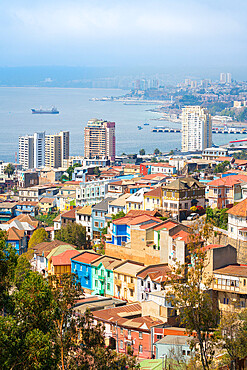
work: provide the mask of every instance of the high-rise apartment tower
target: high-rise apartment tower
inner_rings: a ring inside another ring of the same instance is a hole
[[[41,133],[36,133],[32,136],[28,135],[19,137],[19,161],[22,166],[24,169],[33,168],[39,168],[44,166],[45,162],[45,132],[39,132]]]
[[[96,157],[109,159],[113,161],[115,160],[115,122],[110,122],[97,119],[90,119],[87,125],[84,129],[84,156],[87,158],[92,158]]]
[[[45,142],[45,166],[48,167],[53,168],[64,167],[64,160],[67,160],[69,157],[69,132],[67,131],[61,131],[60,133],[53,135],[46,135]]]
[[[186,152],[201,151],[212,146],[212,125],[211,116],[206,109],[199,106],[187,106],[182,109],[182,152]]]

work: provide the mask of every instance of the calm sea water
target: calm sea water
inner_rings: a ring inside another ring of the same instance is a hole
[[[86,125],[88,120],[92,118],[98,118],[116,122],[116,132],[117,154],[126,153],[137,153],[142,147],[149,153],[153,152],[156,147],[165,152],[176,148],[181,149],[181,135],[178,133],[151,133],[151,127],[158,125],[164,125],[170,127],[179,127],[179,125],[173,123],[162,121],[157,121],[153,119],[160,117],[160,114],[147,111],[154,105],[128,105],[118,102],[90,101],[89,99],[94,97],[99,98],[106,96],[117,96],[125,94],[124,90],[97,89],[43,88],[0,88],[0,160],[10,161],[14,161],[15,156],[15,152],[18,152],[18,139],[19,135],[30,134],[40,131],[45,131],[48,133],[55,133],[61,130],[70,130],[70,155],[83,155],[83,130]],[[60,111],[60,115],[31,115],[31,108],[48,108],[55,105]],[[213,135],[214,144],[221,144],[237,138],[242,138],[242,135],[237,135]],[[139,131],[136,127],[146,122],[150,124]]]

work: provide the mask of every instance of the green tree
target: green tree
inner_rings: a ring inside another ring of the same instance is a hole
[[[95,175],[97,176],[95,177],[99,177],[100,176],[100,172],[99,167],[95,167],[93,172],[94,174]]]
[[[245,310],[240,313],[236,311],[232,312],[224,312],[221,318],[219,327],[215,333],[216,337],[218,340],[218,346],[222,349],[227,351],[228,356],[230,360],[230,369],[236,369],[238,364],[238,360],[245,358],[247,355],[247,310]]]
[[[160,153],[160,151],[157,147],[154,151],[155,156],[156,155],[159,155]]]
[[[143,156],[145,155],[145,150],[144,149],[140,149],[139,152],[140,155]]]
[[[61,182],[68,181],[69,180],[69,176],[65,174],[63,174],[60,179]]]
[[[48,240],[48,235],[44,228],[40,228],[35,230],[30,239],[28,245],[28,249],[31,250],[38,244],[44,242]]]
[[[112,216],[112,220],[114,220],[124,217],[126,215],[122,209],[121,212],[120,210],[117,214],[113,214]]]
[[[15,267],[14,282],[15,286],[19,289],[24,280],[27,279],[31,271],[31,265],[27,257],[27,256],[26,252],[18,257],[16,268]]]
[[[15,173],[15,168],[13,164],[9,163],[6,167],[5,166],[4,173],[8,175],[8,178],[13,175],[14,171]]]
[[[53,224],[53,220],[58,216],[59,212],[59,211],[57,212],[52,212],[54,213],[49,212],[49,213],[44,215],[40,215],[36,216],[36,219],[40,221],[45,225],[43,226],[52,226]]]
[[[229,169],[230,167],[230,163],[229,161],[224,161],[223,163],[219,163],[216,167],[215,166],[214,173],[222,173]]]
[[[64,226],[59,230],[58,229],[55,233],[55,238],[62,241],[76,246],[80,249],[81,249],[81,247],[87,248],[88,244],[89,244],[86,235],[86,228],[83,226],[79,224],[75,223],[68,223],[68,224]]]
[[[211,223],[213,226],[227,230],[228,224],[228,216],[227,209],[224,208],[222,209],[215,208],[213,209],[209,207],[207,207],[206,212],[206,221]]]
[[[192,342],[192,347],[196,348],[196,341],[198,341],[199,347],[199,356],[203,369],[209,369],[214,353],[214,344],[211,337],[212,332],[217,326],[219,316],[217,310],[214,306],[209,292],[211,288],[212,278],[206,274],[205,269],[207,264],[206,253],[202,247],[202,241],[207,239],[211,231],[210,225],[198,223],[196,224],[192,233],[188,244],[188,248],[190,257],[184,265],[178,264],[175,272],[178,277],[182,272],[186,272],[186,283],[182,284],[176,279],[172,279],[172,283],[171,294],[175,297],[171,300],[175,306],[180,309],[180,315],[181,323],[190,335],[196,334],[196,340]]]
[[[69,180],[73,179],[72,178],[72,175],[74,171],[75,168],[77,167],[81,167],[81,164],[80,163],[76,163],[72,166],[68,167],[69,168],[65,171],[67,172],[69,176]]]
[[[13,283],[15,274],[15,269],[17,262],[17,255],[15,250],[11,244],[6,243],[7,237],[6,232],[0,230],[0,312],[7,311],[9,310],[10,300],[9,291]]]

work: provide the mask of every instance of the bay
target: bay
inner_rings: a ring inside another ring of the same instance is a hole
[[[18,139],[20,135],[31,134],[35,132],[46,131],[46,133],[55,133],[61,130],[70,130],[70,155],[83,155],[84,147],[83,129],[87,125],[87,121],[92,118],[97,118],[116,122],[116,150],[117,154],[126,153],[137,153],[141,148],[145,149],[147,153],[153,153],[154,149],[158,147],[162,152],[168,152],[173,149],[181,149],[181,134],[177,133],[155,133],[151,132],[152,127],[159,125],[171,127],[179,127],[179,125],[170,122],[153,120],[160,117],[160,114],[149,111],[155,105],[126,105],[121,102],[107,101],[91,101],[90,98],[101,98],[107,96],[115,96],[124,95],[127,91],[115,89],[57,88],[38,88],[25,87],[21,88],[0,88],[0,160],[9,161],[14,161],[16,151],[18,154]],[[57,115],[31,115],[31,108],[48,108],[55,105],[61,113]],[[214,144],[221,144],[241,137],[244,135],[223,135],[218,134],[213,136]],[[138,124],[144,127],[143,130],[137,130]],[[149,123],[149,126],[144,126],[143,123]]]

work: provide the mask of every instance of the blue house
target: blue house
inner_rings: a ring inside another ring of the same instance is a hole
[[[190,344],[192,338],[188,337],[189,336],[175,335],[167,335],[155,343],[156,351],[156,359],[160,359],[166,356],[171,358],[171,356],[176,356],[186,361],[187,362],[190,358],[193,353],[193,351],[191,351]]]
[[[28,246],[27,238],[26,234],[24,230],[18,230],[17,228],[13,227],[12,227],[8,229],[7,234],[7,243],[12,245],[15,249],[17,254],[20,255],[25,252],[27,251],[27,244]]]
[[[91,251],[85,251],[70,259],[72,260],[71,261],[71,273],[73,273],[77,275],[78,282],[80,283],[82,288],[85,289],[92,290],[92,272],[91,263],[100,257],[100,255]]]
[[[16,217],[16,203],[8,202],[4,202],[0,203],[0,222],[6,222],[15,217]]]
[[[91,220],[92,224],[91,231],[91,235],[92,239],[96,239],[100,238],[101,234],[101,229],[107,226],[106,216],[108,212],[108,203],[114,200],[116,198],[108,197],[107,197],[92,207],[92,211]]]
[[[18,202],[15,210],[16,216],[18,216],[21,214],[27,214],[34,217],[38,214],[38,202],[32,201],[24,201],[22,202]]]

